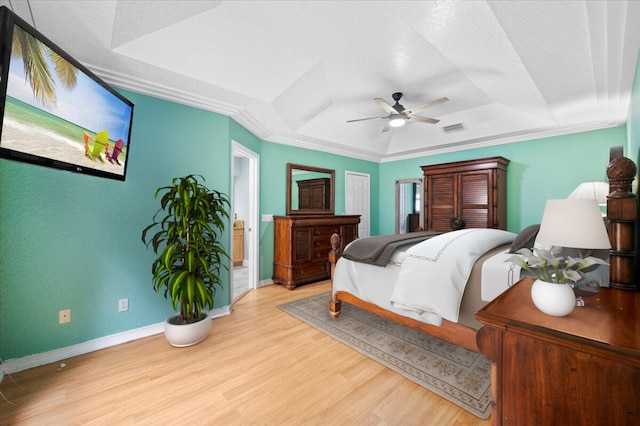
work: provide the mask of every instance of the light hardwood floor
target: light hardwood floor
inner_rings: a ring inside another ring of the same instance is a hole
[[[274,285],[251,291],[236,303],[232,315],[215,319],[209,336],[204,342],[189,348],[172,348],[161,334],[65,360],[66,367],[59,371],[59,362],[10,375],[17,384],[5,375],[0,390],[15,406],[0,399],[0,424],[67,425],[89,424],[104,425],[140,424],[158,425],[173,424],[250,425],[259,424],[282,425],[314,424],[355,425],[488,425],[489,421],[478,418],[278,309],[278,304],[329,290],[328,281],[300,287],[292,291]]]

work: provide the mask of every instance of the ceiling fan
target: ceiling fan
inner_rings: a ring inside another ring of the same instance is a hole
[[[399,102],[403,95],[400,91],[392,94],[392,97],[395,101],[395,105],[391,105],[381,98],[373,99],[390,115],[383,117],[374,117],[361,119],[349,120],[346,122],[355,122],[369,120],[384,119],[388,120],[381,132],[387,132],[393,127],[400,127],[407,123],[417,123],[436,124],[440,120],[431,118],[412,115],[427,108],[449,101],[447,97],[443,97],[427,103],[406,109]]]

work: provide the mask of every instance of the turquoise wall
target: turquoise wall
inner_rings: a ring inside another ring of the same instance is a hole
[[[221,115],[123,90],[123,94],[135,104],[127,180],[123,182],[75,174],[0,159],[0,358],[6,360],[44,352],[161,322],[172,312],[171,303],[152,291],[150,267],[155,255],[140,241],[141,231],[151,220],[158,207],[153,195],[157,188],[171,183],[171,178],[192,173],[204,175],[208,187],[230,194],[231,189],[231,141],[235,140],[261,156],[261,213],[285,214],[285,185],[286,163],[290,162],[336,169],[336,213],[344,213],[344,170],[350,170],[372,174],[372,203],[378,204],[377,164],[310,150],[263,142],[233,120]],[[273,222],[262,222],[260,233],[260,279],[271,279],[273,256]],[[229,302],[229,275],[225,272],[222,279],[226,286],[216,292],[215,307],[227,306]],[[58,311],[62,309],[71,309],[71,323],[58,325]],[[117,310],[119,298],[129,298],[129,311],[121,313]],[[230,231],[228,227],[223,243],[225,247],[230,248]],[[372,224],[377,232],[378,215],[372,213]]]
[[[209,187],[228,193],[230,169],[229,118],[220,115],[128,92],[122,92],[135,104],[127,180],[123,182],[81,175],[3,160],[0,161],[0,357],[6,359],[39,353],[159,322],[172,312],[171,303],[152,291],[150,266],[155,255],[140,240],[142,230],[151,220],[159,204],[152,198],[156,189],[170,183],[173,177],[194,173],[203,174]],[[71,323],[58,325],[58,311],[62,309],[71,309]],[[216,306],[227,306],[229,296],[226,288],[216,296]],[[121,313],[117,310],[119,298],[129,298],[129,311]],[[223,243],[229,247],[228,232]]]
[[[534,140],[413,159],[380,164],[380,222],[379,229],[381,234],[393,233],[395,229],[395,211],[388,206],[394,206],[395,188],[395,180],[422,177],[422,170],[419,166],[495,156],[502,156],[510,160],[507,175],[507,230],[518,232],[528,225],[540,222],[546,199],[565,198],[582,182],[596,180],[605,181],[610,146],[625,145],[626,131],[623,126],[609,129]]]
[[[231,140],[235,140],[260,155],[260,214],[285,215],[286,163],[294,163],[336,170],[336,214],[344,214],[345,170],[371,175],[371,234],[394,233],[394,186],[397,179],[421,177],[420,165],[499,155],[511,159],[508,174],[508,229],[515,231],[540,220],[545,199],[564,198],[582,181],[603,179],[610,146],[625,144],[627,133],[623,127],[379,164],[306,149],[262,141],[228,117],[131,92],[122,91],[135,105],[127,181],[122,182],[48,169],[0,159],[0,358],[7,360],[48,351],[161,322],[172,311],[170,302],[152,292],[150,266],[155,255],[140,242],[140,232],[149,223],[158,206],[152,196],[157,188],[168,184],[173,177],[194,173],[204,175],[208,186],[229,194],[231,189]],[[260,222],[260,279],[271,279],[273,258],[273,222]],[[630,113],[633,132],[638,132],[640,103],[636,86]],[[215,307],[229,305],[228,274],[224,275],[225,288],[217,293]],[[71,324],[58,325],[58,310],[72,309]],[[129,312],[118,313],[118,298],[129,298]],[[639,138],[633,135],[631,145],[637,152]],[[229,248],[231,233],[227,230],[223,243]]]
[[[230,139],[235,141],[241,144],[249,149],[255,153],[259,155],[261,151],[261,145],[262,141],[250,132],[233,120],[230,120],[229,133]]]

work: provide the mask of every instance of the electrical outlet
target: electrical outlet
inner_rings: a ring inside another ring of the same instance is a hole
[[[59,313],[59,324],[62,324],[71,322],[71,311],[70,309],[66,309],[64,310],[60,310]]]
[[[119,299],[118,309],[120,313],[121,312],[128,311],[128,298],[123,298],[125,299]]]
[[[273,222],[273,214],[263,214],[262,217],[262,222]]]

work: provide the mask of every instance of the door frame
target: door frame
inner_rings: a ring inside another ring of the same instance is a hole
[[[423,178],[411,178],[409,179],[401,179],[396,181],[395,186],[395,234],[399,234],[400,232],[399,224],[400,220],[399,214],[400,206],[400,191],[400,186],[404,184],[416,184],[420,185],[420,199],[422,200],[419,215],[420,219],[419,220],[420,226],[424,226],[424,202],[423,198],[425,193],[424,186],[425,182]]]
[[[233,198],[234,190],[233,186],[234,166],[234,156],[238,154],[243,157],[248,158],[249,162],[249,212],[249,217],[246,226],[248,230],[249,237],[247,238],[248,246],[246,250],[250,257],[248,264],[249,272],[249,289],[256,289],[259,275],[259,220],[259,179],[260,155],[232,139],[231,162],[231,183],[232,187],[231,191],[232,197],[231,202],[234,202]],[[231,273],[230,303],[233,303],[233,279]],[[231,238],[231,253],[233,253],[233,238]]]

